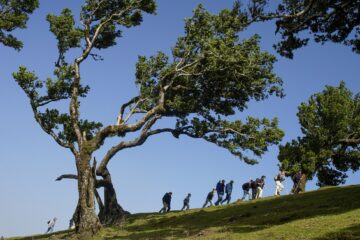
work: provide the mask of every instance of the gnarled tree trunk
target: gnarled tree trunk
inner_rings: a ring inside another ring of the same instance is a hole
[[[305,189],[307,181],[307,176],[306,174],[302,174],[299,182],[297,184],[293,178],[294,185],[291,191],[293,194],[304,193],[305,191]]]
[[[95,209],[95,196],[94,192],[95,188],[95,180],[90,163],[90,158],[92,157],[86,154],[81,154],[77,159],[78,183],[78,189],[79,195],[78,204],[74,216],[74,220],[76,224],[76,232],[83,234],[94,235],[101,227],[101,225]]]
[[[299,192],[304,193],[305,191],[305,189],[307,181],[307,176],[306,174],[302,174],[298,185]]]
[[[123,209],[118,203],[115,190],[112,183],[111,176],[106,167],[104,170],[100,171],[97,172],[97,175],[102,177],[104,179],[99,182],[102,187],[103,185],[104,189],[104,204],[102,209],[101,207],[99,214],[99,218],[102,224],[107,225],[119,225],[122,223],[127,212],[123,210]]]

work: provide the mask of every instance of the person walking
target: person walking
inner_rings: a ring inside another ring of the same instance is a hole
[[[75,229],[75,223],[72,217],[69,222],[69,228],[70,230]]]
[[[243,192],[243,196],[241,200],[245,200],[246,196],[249,196],[249,201],[251,198],[251,197],[249,193],[250,187],[251,189],[251,184],[253,181],[251,178],[250,180],[242,185]]]
[[[188,193],[187,197],[183,200],[183,206],[181,210],[182,211],[186,208],[187,211],[190,207],[189,205],[191,194],[192,193]]]
[[[227,185],[226,183],[225,189],[226,197],[223,201],[222,199],[221,205],[222,204],[225,202],[227,202],[228,205],[231,200],[231,196],[233,188],[233,184],[234,182],[232,179]]]
[[[221,180],[223,181],[219,181],[216,187],[216,189],[218,197],[217,201],[215,203],[216,206],[220,204],[222,201],[224,195],[225,189],[225,180]]]
[[[256,199],[262,198],[262,195],[265,183],[265,178],[267,177],[263,176],[257,181],[256,185],[257,187]]]
[[[163,208],[158,212],[161,213],[169,212],[171,208],[171,204],[172,192],[168,192],[167,194],[166,192],[162,199],[163,204]]]
[[[300,185],[300,181],[302,176],[302,172],[301,170],[295,174],[292,178],[294,184],[292,189],[290,193],[297,194],[301,191]]]
[[[276,175],[274,179],[275,181],[276,186],[275,190],[275,194],[273,195],[277,196],[281,194],[280,193],[284,188],[284,184],[283,186],[282,182],[285,181],[285,173],[286,172],[282,171]]]
[[[47,222],[48,226],[48,228],[46,232],[45,233],[45,234],[50,233],[52,233],[54,231],[54,227],[57,220],[57,219],[55,216],[54,218],[50,220]]]
[[[252,196],[252,200],[256,199],[257,191],[257,184],[256,184],[259,180],[258,177],[255,181],[251,181],[250,185],[251,183]]]
[[[202,208],[205,208],[206,207],[209,202],[211,207],[212,206],[213,206],[212,200],[215,192],[217,190],[215,189],[214,189],[208,193],[206,200]]]

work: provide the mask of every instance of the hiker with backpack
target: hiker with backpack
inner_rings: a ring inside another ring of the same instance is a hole
[[[216,189],[218,197],[217,201],[215,203],[216,206],[220,204],[222,202],[224,193],[225,191],[225,180],[221,180],[223,181],[219,181],[217,184]]]
[[[267,177],[263,176],[259,179],[257,179],[256,186],[257,186],[256,199],[262,198],[262,195],[265,183],[265,178]]]
[[[253,181],[251,178],[250,181],[247,182],[242,185],[243,192],[243,196],[241,200],[245,200],[246,196],[249,196],[249,200],[251,199],[251,195],[250,197],[249,191],[251,187],[251,182],[253,182]]]
[[[186,208],[187,211],[190,207],[189,205],[191,194],[192,193],[188,193],[187,197],[183,200],[183,206],[181,210],[182,211]]]
[[[234,182],[232,179],[227,185],[226,183],[225,189],[226,197],[223,201],[222,199],[221,205],[222,204],[225,202],[227,202],[228,205],[231,200],[231,196],[233,188],[233,184]]]
[[[283,186],[282,182],[285,181],[285,173],[286,172],[282,171],[281,172],[277,174],[274,178],[274,180],[276,185],[275,194],[273,195],[277,196],[281,194],[280,193],[284,188],[284,184]]]
[[[171,208],[170,204],[171,205],[172,192],[169,192],[165,194],[162,199],[163,204],[163,208],[158,212],[160,213],[164,212],[162,213],[169,212]]]
[[[215,192],[217,190],[215,189],[214,189],[208,193],[206,200],[203,206],[201,207],[204,208],[206,207],[209,202],[211,207],[212,206],[213,206],[212,200]]]

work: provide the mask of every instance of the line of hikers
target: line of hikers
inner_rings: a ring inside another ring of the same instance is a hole
[[[234,181],[232,179],[229,183],[225,184],[225,180],[221,180],[216,184],[216,188],[213,188],[207,195],[205,202],[202,207],[203,208],[214,205],[217,206],[226,202],[228,204],[230,203],[232,194],[233,186]],[[262,198],[263,188],[264,190],[266,176],[262,176],[254,180],[250,179],[250,180],[242,185],[243,192],[243,196],[240,200],[245,200],[248,195],[248,200],[252,200]],[[281,171],[274,177],[275,185],[275,191],[274,195],[277,196],[284,190],[285,172]],[[170,212],[171,206],[172,192],[166,192],[162,199],[163,207],[159,212],[160,213]],[[302,174],[300,170],[299,172],[293,175],[292,179],[294,183],[291,193],[296,194],[300,192],[300,181]],[[183,201],[183,206],[181,211],[190,209],[190,201],[191,193],[188,194]],[[212,202],[216,191],[218,200],[214,203]],[[251,195],[249,194],[251,189]],[[224,199],[225,193],[226,195]]]

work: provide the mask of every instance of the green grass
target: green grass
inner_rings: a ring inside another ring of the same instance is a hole
[[[112,228],[104,228],[93,240],[105,239],[109,240],[124,239],[208,239],[265,240],[269,239],[290,240],[312,239],[317,240],[351,240],[360,239],[360,185],[353,186],[324,188],[320,190],[309,192],[303,194],[278,197],[271,197],[253,201],[238,202],[225,206],[202,209],[195,209],[184,212],[173,212],[166,214],[149,213],[145,214],[135,214],[128,218],[122,227]],[[71,232],[64,232],[55,233],[50,239],[74,239]],[[31,237],[13,238],[17,240],[48,239],[49,236],[40,235]]]

